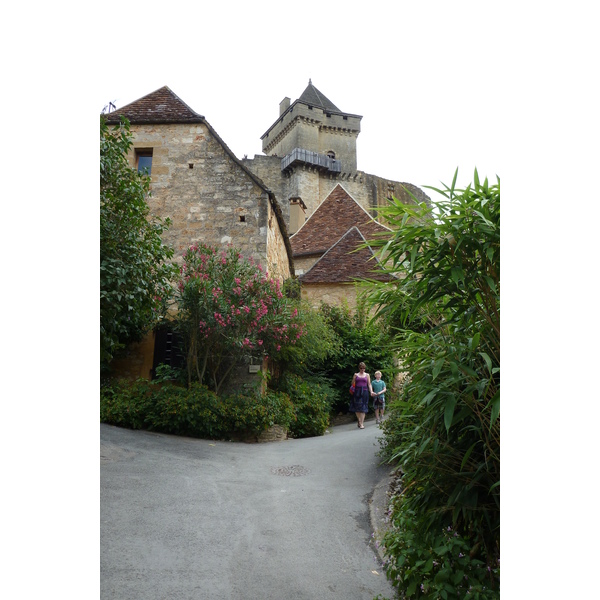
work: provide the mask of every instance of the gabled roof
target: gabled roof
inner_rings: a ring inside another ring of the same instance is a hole
[[[390,229],[373,220],[366,210],[353,199],[339,183],[296,233],[290,239],[294,257],[319,254],[326,252],[332,246],[352,227],[357,226],[366,239],[371,239],[383,232],[389,232]]]
[[[125,116],[132,124],[169,123],[183,123],[204,122],[204,117],[193,110],[166,86],[163,87],[125,106],[105,115],[107,123],[118,122],[121,115]]]
[[[352,227],[303,275],[298,276],[302,283],[347,283],[357,279],[372,279],[380,281],[389,281],[394,278],[388,274],[375,272],[378,262],[372,250],[368,247],[357,249],[360,245],[365,243],[365,239],[357,227]]]
[[[309,84],[297,101],[307,104],[324,109],[329,111],[342,112],[312,84],[311,80],[309,78]]]

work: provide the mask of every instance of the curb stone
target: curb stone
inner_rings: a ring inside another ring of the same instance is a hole
[[[397,468],[392,468],[384,478],[375,486],[369,507],[371,524],[374,534],[374,540],[379,543],[374,544],[377,553],[382,563],[384,560],[384,554],[381,545],[383,538],[389,527],[389,523],[387,514],[389,505],[389,496],[388,491],[394,478]]]

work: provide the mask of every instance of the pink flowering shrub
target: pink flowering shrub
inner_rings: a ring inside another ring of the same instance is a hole
[[[296,343],[303,336],[303,326],[297,310],[281,291],[279,282],[269,277],[268,273],[251,259],[247,260],[233,246],[222,250],[203,244],[191,246],[185,253],[178,283],[179,324],[187,342],[187,358],[188,382],[195,380],[205,383],[217,393],[235,365],[253,358],[274,357],[285,348]]]

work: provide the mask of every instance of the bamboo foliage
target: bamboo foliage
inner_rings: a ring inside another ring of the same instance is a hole
[[[402,505],[418,515],[424,531],[452,524],[473,540],[475,552],[482,547],[488,553],[497,553],[499,545],[500,447],[500,181],[490,186],[487,179],[481,182],[476,170],[473,183],[465,189],[456,189],[456,172],[452,184],[441,189],[430,188],[443,196],[443,200],[407,206],[394,198],[381,212],[394,231],[370,245],[378,251],[383,271],[396,275],[394,283],[370,282],[366,295],[379,317],[384,317],[395,334],[395,346],[409,378],[385,426],[384,454],[390,462],[399,462],[404,472]]]

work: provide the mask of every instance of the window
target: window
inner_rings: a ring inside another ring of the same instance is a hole
[[[136,167],[138,171],[146,174],[151,176],[152,160],[153,153],[152,149],[137,149],[136,152]]]
[[[327,157],[331,159],[335,159],[335,152],[331,150],[327,152]]]

